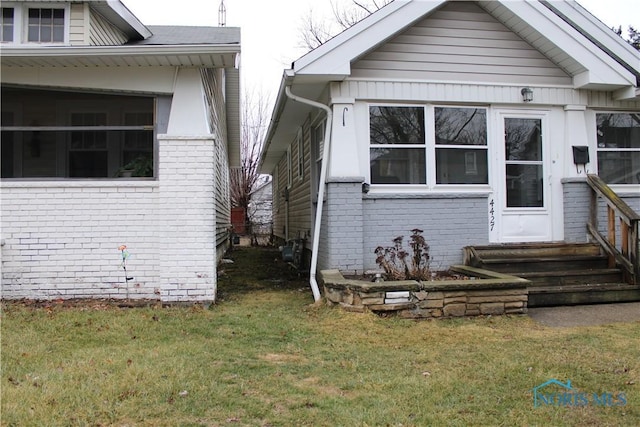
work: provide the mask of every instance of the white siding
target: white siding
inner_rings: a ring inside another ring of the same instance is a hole
[[[432,83],[420,82],[347,80],[349,81],[331,84],[331,97],[345,97],[357,99],[383,99],[391,101],[423,101],[428,100],[432,102],[462,102],[486,104],[506,103],[513,104],[522,104],[521,85],[504,86],[454,83]],[[567,105],[572,104],[586,105],[588,101],[587,91],[553,87],[533,87],[535,104]]]
[[[448,81],[460,81],[538,85],[569,85],[573,82],[570,76],[513,32],[473,2],[450,2],[413,26],[355,62],[352,66],[352,78],[377,78]]]
[[[94,10],[90,10],[90,44],[93,45],[103,46],[112,45],[121,45],[127,42],[127,36],[111,24],[104,18]]]
[[[226,114],[223,84],[224,80],[223,76],[224,70],[218,69],[205,69],[201,74],[207,106],[210,131],[215,142],[214,163],[212,171],[215,187],[216,213],[216,237],[217,257],[220,258],[226,248],[225,244],[230,236],[228,232],[231,225],[230,216],[230,193],[229,188],[230,182],[227,143]]]

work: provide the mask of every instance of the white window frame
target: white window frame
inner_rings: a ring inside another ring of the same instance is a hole
[[[478,192],[485,193],[491,189],[492,176],[491,171],[491,155],[490,148],[492,139],[491,122],[491,108],[485,105],[466,105],[399,103],[386,102],[366,103],[366,113],[367,157],[366,177],[371,187],[372,192],[387,192],[391,190],[395,192],[414,192],[418,191],[439,192],[458,192],[473,193]],[[425,132],[425,144],[395,144],[389,145],[371,144],[370,125],[370,107],[395,107],[424,108]],[[382,148],[386,147],[393,148],[424,148],[425,152],[426,184],[389,184],[373,183],[371,179],[370,156],[370,148]],[[485,145],[471,145],[467,146],[455,145],[448,146],[442,145],[436,145],[435,124],[435,108],[455,108],[484,109],[486,113],[487,137]],[[436,149],[458,149],[463,148],[468,149],[472,146],[474,150],[485,150],[487,161],[487,183],[471,184],[437,184],[436,155]]]

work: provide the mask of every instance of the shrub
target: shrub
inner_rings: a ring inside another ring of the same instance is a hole
[[[430,280],[432,276],[430,266],[429,246],[422,234],[424,230],[416,229],[412,229],[410,238],[409,245],[413,253],[411,255],[403,246],[403,242],[404,236],[399,236],[393,239],[393,245],[386,247],[378,246],[374,252],[376,255],[376,262],[385,272],[388,280]]]

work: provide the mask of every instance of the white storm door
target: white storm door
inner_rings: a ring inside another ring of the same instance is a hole
[[[546,113],[522,112],[500,112],[498,116],[498,135],[503,140],[499,143],[497,169],[497,184],[498,242],[530,242],[551,241],[553,237],[553,221],[551,207],[550,183],[549,144],[548,119]]]

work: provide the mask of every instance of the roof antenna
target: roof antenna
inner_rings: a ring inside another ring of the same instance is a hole
[[[224,0],[221,0],[220,5],[218,11],[218,24],[221,28],[222,27],[226,26],[226,8],[224,2]]]

